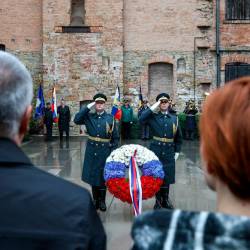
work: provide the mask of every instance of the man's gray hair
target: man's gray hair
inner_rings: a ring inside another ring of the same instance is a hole
[[[13,138],[18,132],[20,127],[20,123],[23,116],[27,108],[31,103],[33,95],[33,90],[32,79],[30,74],[24,65],[14,56],[6,52],[0,52],[0,136]]]

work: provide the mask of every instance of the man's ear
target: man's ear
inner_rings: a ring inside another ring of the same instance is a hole
[[[22,140],[24,136],[29,129],[29,124],[32,113],[32,107],[30,104],[26,109],[23,116],[21,120],[19,131],[19,135],[21,140]]]

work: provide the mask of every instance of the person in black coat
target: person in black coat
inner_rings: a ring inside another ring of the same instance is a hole
[[[60,137],[60,142],[62,146],[63,138],[63,132],[67,133],[66,134],[66,141],[68,145],[69,139],[69,130],[70,120],[71,118],[69,106],[65,105],[64,99],[62,97],[61,101],[61,105],[57,107],[58,119],[58,125]]]
[[[194,140],[194,137],[197,126],[196,123],[196,116],[195,116],[198,112],[197,108],[196,108],[194,103],[193,101],[189,101],[188,104],[185,109],[184,112],[186,114],[185,131],[186,132],[185,137],[188,140]]]
[[[146,124],[141,124],[141,138],[142,140],[146,140],[149,139],[150,135],[150,130],[149,125],[145,123]],[[142,112],[149,108],[148,103],[148,101],[147,100],[143,100],[143,102],[141,106],[138,111],[138,119],[141,116]]]
[[[92,193],[96,209],[100,209],[102,211],[106,211],[106,205],[105,201],[106,193],[106,189],[104,177],[103,175],[105,163],[107,158],[110,154],[118,145],[119,138],[115,122],[113,116],[109,114],[104,110],[105,106],[105,103],[107,99],[105,95],[101,93],[97,93],[93,98],[93,102],[82,108],[75,116],[74,120],[75,124],[80,125],[84,124],[86,127],[88,135],[89,135],[86,149],[84,159],[82,176],[82,180],[87,183],[91,185],[92,189]],[[90,109],[95,107],[95,113],[90,113]]]
[[[46,127],[46,134],[47,132],[46,140],[48,141],[52,140],[52,136],[53,122],[53,113],[51,109],[51,105],[50,102],[47,102],[46,105],[44,119],[44,123]]]
[[[37,249],[56,250],[106,250],[106,237],[103,226],[99,217],[95,210],[90,194],[87,190],[60,178],[52,175],[35,167],[23,152],[20,147],[23,138],[27,130],[32,111],[31,105],[33,89],[31,76],[25,67],[16,57],[4,52],[0,52],[0,163],[0,250],[33,250]]]

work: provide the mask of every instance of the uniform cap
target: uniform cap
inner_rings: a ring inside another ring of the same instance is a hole
[[[171,99],[170,98],[170,96],[166,93],[162,93],[160,94],[156,97],[156,101],[167,100]]]
[[[93,99],[96,103],[96,101],[101,101],[106,102],[107,101],[107,97],[103,94],[101,93],[96,94],[93,98]]]

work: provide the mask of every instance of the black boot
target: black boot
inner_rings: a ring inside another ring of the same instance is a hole
[[[174,208],[169,199],[169,187],[163,187],[165,188],[161,188],[160,193],[161,191],[162,201],[162,206],[163,208],[172,209]]]
[[[100,189],[99,192],[100,193],[99,200],[99,209],[103,212],[105,212],[107,209],[105,201],[106,197],[106,189]]]
[[[93,202],[96,209],[97,211],[99,208],[99,192],[98,188],[93,186],[92,189]]]
[[[162,201],[161,193],[162,192],[158,191],[155,196],[156,199],[154,207],[155,210],[163,208],[162,207],[162,203],[161,205]]]

